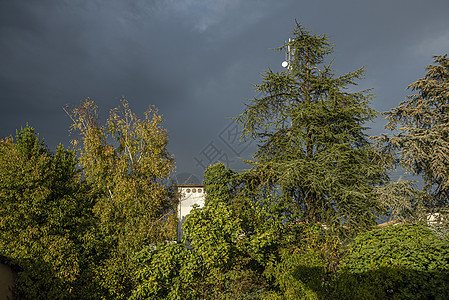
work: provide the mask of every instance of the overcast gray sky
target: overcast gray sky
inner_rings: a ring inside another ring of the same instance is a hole
[[[382,112],[397,106],[407,95],[406,86],[424,75],[426,65],[432,64],[432,56],[449,53],[449,0],[379,0],[302,0],[102,0],[79,1],[75,0],[0,0],[0,137],[12,135],[28,122],[44,139],[52,150],[61,142],[68,146],[70,121],[61,108],[66,104],[77,104],[87,96],[95,100],[104,119],[111,108],[118,106],[120,97],[126,97],[134,112],[141,115],[150,104],[158,107],[165,120],[165,126],[169,134],[169,151],[175,155],[178,173],[190,173],[201,176],[209,160],[228,159],[230,167],[239,168],[238,157],[250,157],[254,147],[246,148],[235,139],[235,130],[228,119],[241,113],[246,99],[256,96],[252,84],[259,84],[263,70],[269,68],[280,72],[283,54],[269,49],[280,46],[291,34],[296,20],[314,32],[328,34],[335,44],[334,67],[340,75],[366,65],[366,79],[360,82],[360,89],[373,88],[376,96],[371,106]],[[372,125],[371,135],[383,133],[384,120],[380,119]]]

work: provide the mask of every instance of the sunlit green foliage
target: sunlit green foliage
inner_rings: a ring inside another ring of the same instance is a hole
[[[173,159],[166,149],[168,141],[166,130],[161,127],[162,119],[155,109],[150,107],[145,113],[142,120],[132,113],[126,100],[122,99],[121,107],[112,110],[105,126],[100,124],[97,113],[97,108],[93,101],[87,99],[82,104],[72,110],[66,109],[73,122],[73,130],[80,133],[80,139],[75,141],[75,145],[80,145],[80,164],[86,181],[91,185],[96,196],[93,212],[99,221],[91,238],[94,244],[101,242],[109,249],[107,255],[94,271],[97,281],[114,298],[126,298],[133,284],[133,255],[146,245],[166,240],[173,240],[175,236],[175,215],[176,203],[168,183],[174,167]]]
[[[269,263],[264,275],[273,280],[273,287],[270,296],[275,299],[325,299],[329,298],[329,293],[333,278],[338,265],[342,250],[341,242],[337,237],[330,235],[329,231],[322,224],[299,223],[295,224],[289,224],[286,236],[290,239],[279,248],[279,258],[275,261]]]
[[[9,138],[0,141],[0,253],[9,258],[21,268],[17,281],[17,291],[22,298],[35,299],[59,299],[76,298],[77,280],[83,266],[81,246],[83,234],[91,223],[90,201],[85,187],[80,182],[80,175],[76,167],[77,160],[73,151],[65,150],[61,144],[54,155],[49,151],[32,128],[28,126],[17,133],[16,140]]]
[[[275,198],[262,204],[250,196],[256,194],[256,190],[251,190],[255,181],[253,171],[242,173],[233,172],[220,163],[208,168],[205,174],[205,190],[207,194],[205,206],[193,210],[184,223],[183,243],[188,243],[190,251],[181,244],[158,245],[146,248],[137,255],[140,266],[137,276],[139,283],[133,291],[133,299],[157,298],[176,299],[282,299],[301,299],[309,296],[313,299],[324,294],[335,270],[341,253],[339,239],[334,237],[320,224],[299,223],[291,224],[286,223],[270,208],[270,204],[276,203]]]
[[[172,243],[168,244],[160,243],[160,244],[144,247],[136,256],[136,260],[139,267],[135,274],[137,285],[133,290],[130,299],[136,300],[141,299],[198,299],[203,292],[201,289],[202,283],[200,275],[201,263],[191,250],[187,249],[184,244]]]
[[[205,206],[193,210],[184,224],[183,244],[160,246],[152,250],[139,253],[139,257],[143,256],[144,268],[138,273],[141,283],[133,293],[134,299],[142,299],[143,295],[151,295],[160,297],[190,299],[206,298],[211,299],[227,298],[238,299],[246,299],[263,295],[269,285],[263,274],[264,268],[268,261],[275,253],[280,235],[281,226],[267,216],[260,207],[242,192],[245,186],[245,182],[239,174],[227,169],[222,163],[209,167],[205,174],[205,190],[207,194]],[[184,243],[188,243],[191,250],[184,249]]]
[[[122,107],[112,110],[105,126],[100,126],[97,114],[97,108],[93,101],[87,100],[78,107],[74,109],[70,115],[73,121],[73,129],[80,132],[82,145],[80,160],[86,180],[96,187],[100,195],[96,205],[95,210],[103,225],[108,227],[108,231],[119,238],[119,246],[131,250],[137,249],[144,243],[158,241],[173,238],[173,228],[165,227],[171,224],[165,220],[173,213],[174,204],[166,185],[174,167],[174,163],[166,148],[168,141],[167,132],[161,127],[162,119],[155,109],[151,108],[145,112],[144,119],[140,119],[132,113],[126,100],[122,99]]]
[[[374,230],[360,234],[350,246],[347,255],[342,259],[335,285],[334,298],[343,299],[447,299],[449,295],[449,285],[447,279],[449,275],[449,245],[448,240],[441,240],[430,230],[420,225],[411,225],[403,224]]]
[[[247,183],[245,177],[228,169],[221,163],[208,168],[205,174],[204,188],[207,194],[205,208],[194,210],[185,223],[184,235],[202,262],[202,280],[208,288],[210,294],[206,295],[211,298],[224,297],[248,298],[266,290],[268,281],[261,275],[268,260],[276,249],[280,232],[280,223],[270,217],[269,203],[263,208],[244,193]]]

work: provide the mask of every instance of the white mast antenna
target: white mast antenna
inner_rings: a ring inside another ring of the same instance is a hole
[[[290,45],[293,40],[294,39],[289,38],[288,43],[286,41],[287,46],[285,49],[285,60],[283,61],[281,65],[283,68],[287,68],[290,71],[292,69],[291,62],[292,54],[293,56],[291,49],[291,45]]]

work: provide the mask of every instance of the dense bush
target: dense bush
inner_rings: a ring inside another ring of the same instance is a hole
[[[160,244],[146,247],[136,255],[136,263],[140,266],[139,270],[135,273],[135,277],[138,283],[136,288],[134,289],[130,298],[134,300],[143,299],[195,299],[198,295],[200,291],[196,289],[194,277],[199,269],[199,263],[194,255],[182,244],[170,243],[172,244]]]
[[[441,240],[429,229],[421,225],[413,225],[403,224],[380,229],[376,229],[360,234],[349,247],[347,254],[342,259],[334,287],[334,296],[340,299],[449,299],[449,293],[449,244],[447,240]]]
[[[336,269],[341,252],[341,246],[338,238],[331,236],[323,226],[319,224],[301,223],[289,226],[286,237],[287,241],[284,246],[279,248],[279,255],[277,260],[269,263],[264,275],[272,280],[272,291],[269,298],[280,299],[327,299],[330,284]]]

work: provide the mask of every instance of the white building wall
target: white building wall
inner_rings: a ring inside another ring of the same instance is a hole
[[[205,202],[205,195],[204,190],[202,185],[185,184],[187,185],[178,185],[177,190],[179,195],[178,214],[177,239],[178,243],[181,240],[183,231],[182,228],[183,223],[195,204],[199,205],[199,207],[203,207]]]

